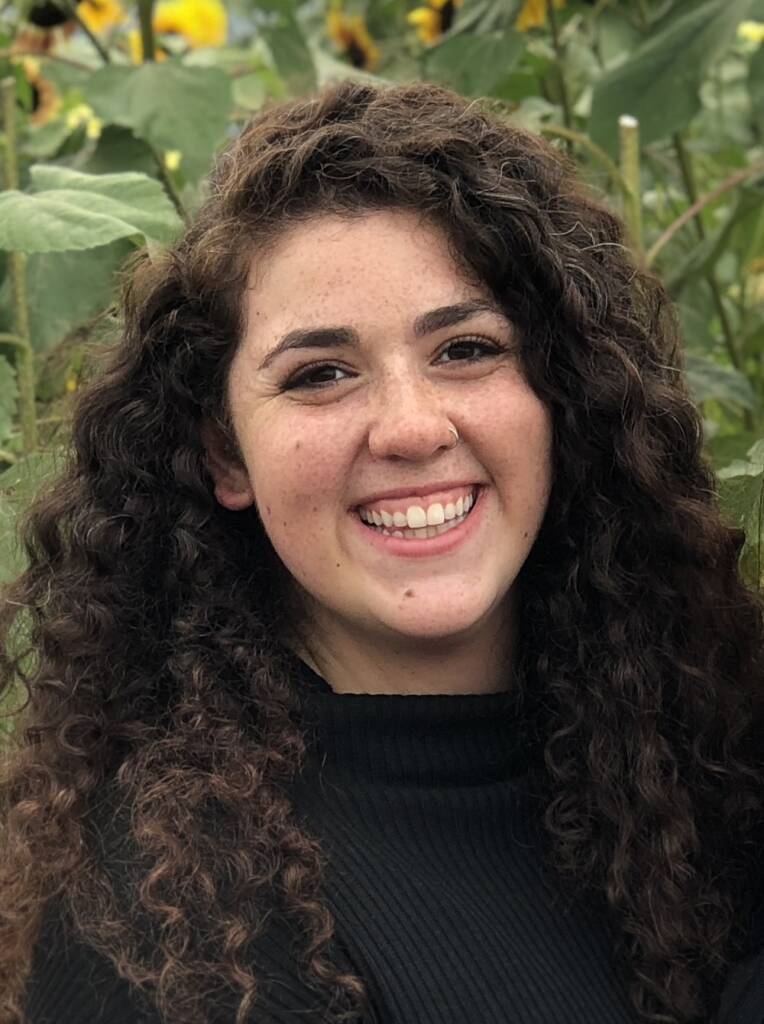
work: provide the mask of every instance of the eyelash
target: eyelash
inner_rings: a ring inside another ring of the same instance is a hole
[[[319,390],[327,388],[340,382],[336,380],[307,383],[308,377],[323,370],[341,368],[331,363],[320,363],[310,365],[302,368],[286,380],[281,388],[282,391],[298,389]],[[506,351],[505,347],[488,341],[476,336],[457,339],[447,345],[443,350],[442,354],[457,346],[471,346],[483,349],[483,356],[453,361],[461,363],[473,363],[486,356],[490,358],[500,355]]]

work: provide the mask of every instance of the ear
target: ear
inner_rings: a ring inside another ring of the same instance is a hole
[[[246,467],[239,458],[220,427],[208,420],[203,420],[200,432],[206,452],[205,463],[213,479],[215,496],[220,505],[232,511],[240,511],[254,504],[255,498]]]

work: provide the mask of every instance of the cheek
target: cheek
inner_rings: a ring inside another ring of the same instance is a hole
[[[531,390],[523,390],[504,400],[501,415],[495,418],[494,434],[502,482],[516,508],[521,502],[527,515],[533,517],[545,507],[551,488],[553,429],[551,413]]]
[[[298,430],[286,422],[258,434],[256,449],[250,464],[250,474],[253,481],[257,507],[263,522],[275,543],[279,537],[302,537],[314,535],[328,513],[336,517],[342,505],[344,484],[347,479],[346,450],[316,429],[306,430],[303,424]]]

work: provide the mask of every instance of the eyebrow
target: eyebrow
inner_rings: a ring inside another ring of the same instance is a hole
[[[322,326],[317,328],[296,329],[289,332],[281,338],[274,348],[269,351],[262,362],[259,369],[264,370],[280,355],[290,350],[309,348],[336,348],[344,346],[355,348],[360,347],[360,336],[354,328],[347,326]],[[480,313],[488,312],[509,323],[508,319],[498,305],[485,299],[474,299],[436,308],[419,315],[413,322],[413,335],[418,338],[460,323]]]

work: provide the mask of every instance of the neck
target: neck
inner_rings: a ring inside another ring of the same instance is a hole
[[[320,628],[317,622],[311,636],[297,647],[296,653],[338,693],[399,694],[469,694],[492,693],[509,689],[513,666],[515,616],[508,611],[509,602],[505,602],[493,617],[467,638],[441,638],[426,641],[407,638],[397,641],[378,636],[371,638],[361,635],[356,624]]]

